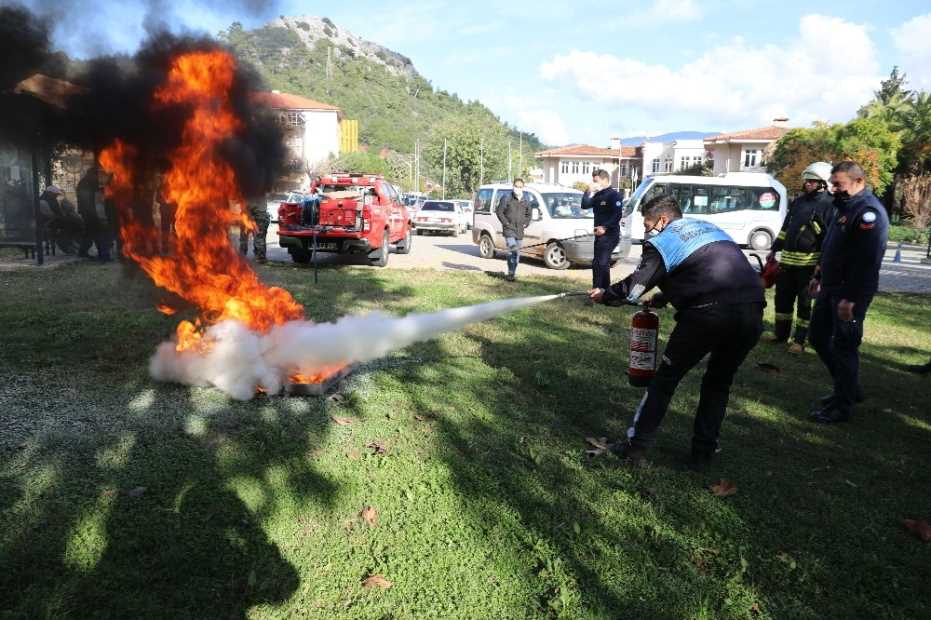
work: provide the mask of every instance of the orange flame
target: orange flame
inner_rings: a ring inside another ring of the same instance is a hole
[[[100,166],[112,175],[107,195],[117,202],[121,217],[120,231],[124,254],[136,261],[157,285],[192,303],[200,309],[200,318],[194,323],[183,321],[177,327],[178,350],[207,346],[202,337],[204,327],[226,319],[237,319],[256,331],[264,332],[275,325],[303,317],[303,307],[284,289],[264,285],[245,259],[236,252],[228,237],[231,227],[243,224],[252,229],[254,224],[246,213],[236,214],[230,207],[232,202],[244,203],[233,168],[219,156],[217,147],[243,126],[234,112],[230,97],[236,67],[234,58],[225,51],[186,52],[173,60],[165,83],[154,93],[155,105],[187,105],[193,110],[183,129],[181,145],[169,156],[170,166],[163,179],[163,194],[167,201],[176,204],[174,253],[170,256],[153,255],[151,247],[158,247],[158,229],[132,217],[133,171],[136,149],[118,139],[102,151],[99,158]]]
[[[322,383],[331,377],[335,375],[344,369],[346,365],[343,364],[339,365],[326,367],[313,373],[306,374],[300,372],[290,375],[287,379],[294,384],[309,384]]]

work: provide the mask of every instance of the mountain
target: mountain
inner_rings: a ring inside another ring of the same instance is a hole
[[[709,136],[716,135],[721,132],[680,131],[653,136],[644,136],[625,138],[621,140],[622,144],[629,146],[638,146],[645,141],[658,142],[669,142],[677,140],[698,139],[702,139]]]
[[[358,119],[360,142],[377,151],[385,147],[403,153],[413,153],[415,139],[427,140],[436,127],[462,120],[512,136],[515,148],[519,141],[517,129],[503,122],[490,110],[478,101],[463,101],[456,95],[436,88],[419,73],[409,58],[375,43],[363,40],[324,17],[281,17],[255,30],[246,30],[237,22],[219,37],[242,58],[252,63],[265,79],[269,88],[304,96],[340,107],[348,119]],[[544,147],[534,134],[523,133],[526,160],[531,161],[533,152]]]

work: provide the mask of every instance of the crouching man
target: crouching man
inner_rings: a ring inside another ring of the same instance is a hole
[[[761,337],[765,302],[761,281],[736,243],[723,231],[711,223],[683,217],[676,200],[668,196],[660,196],[643,205],[642,213],[647,234],[640,263],[634,273],[607,289],[594,288],[590,292],[591,300],[611,305],[636,304],[646,292],[657,286],[662,294],[653,298],[653,305],[672,304],[676,309],[676,325],[669,339],[659,368],[637,410],[626,439],[612,445],[611,451],[623,459],[642,460],[651,446],[677,385],[689,370],[709,354],[707,368],[703,377],[699,402],[695,418],[690,463],[699,468],[709,464],[715,452],[734,374]]]

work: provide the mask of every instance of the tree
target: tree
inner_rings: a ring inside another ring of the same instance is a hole
[[[799,187],[803,170],[811,163],[817,161],[837,162],[848,159],[858,162],[865,170],[868,182],[876,194],[881,194],[891,185],[898,162],[897,157],[901,144],[900,137],[881,116],[868,116],[855,119],[849,123],[830,125],[818,123],[811,128],[792,130],[777,142],[774,152],[767,164],[768,170],[790,189]]]
[[[507,134],[500,125],[492,125],[477,117],[470,116],[463,118],[450,118],[436,126],[424,148],[423,154],[433,178],[442,179],[444,138],[446,143],[446,196],[470,195],[480,183],[507,177]],[[512,159],[516,158],[516,147]],[[526,157],[533,157],[527,152]]]

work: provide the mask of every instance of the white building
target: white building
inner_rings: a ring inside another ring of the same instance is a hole
[[[770,151],[774,143],[791,130],[786,125],[787,119],[775,119],[775,124],[767,127],[721,134],[709,137],[704,140],[704,146],[712,155],[714,166],[714,175],[742,171],[753,172],[765,172],[766,157]]]
[[[706,156],[705,143],[700,139],[686,139],[667,142],[659,142],[645,141],[642,146],[643,167],[647,175],[668,174],[688,169],[701,164]]]
[[[282,125],[292,130],[289,134],[287,144],[293,159],[301,162],[304,171],[312,171],[332,157],[338,157],[340,153],[342,112],[338,107],[296,95],[275,91],[254,93],[255,100],[279,112]]]
[[[537,153],[536,157],[540,162],[542,170],[542,182],[569,187],[577,183],[591,184],[593,170],[601,168],[611,173],[613,183],[616,187],[618,180],[618,169],[622,178],[627,178],[633,174],[639,179],[642,175],[640,147],[604,148],[587,145],[571,145]]]

